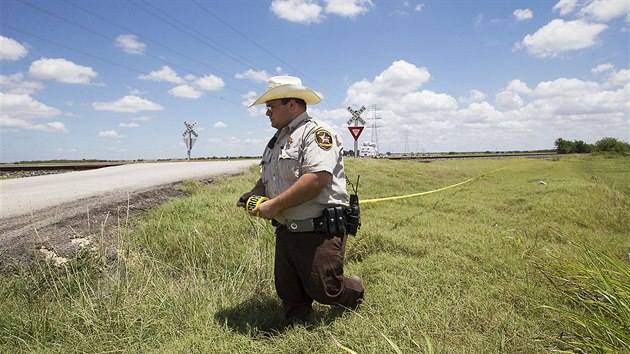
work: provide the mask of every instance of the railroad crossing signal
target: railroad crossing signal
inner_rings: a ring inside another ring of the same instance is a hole
[[[351,113],[353,117],[347,122],[348,125],[352,124],[353,120],[355,122],[355,126],[358,125],[358,122],[362,122],[360,123],[364,125],[367,123],[359,116],[365,111],[366,108],[367,107],[363,106],[359,109],[357,110],[353,110],[350,106],[346,109]]]
[[[359,127],[359,122],[364,125],[367,123],[359,116],[366,110],[366,107],[364,106],[356,110],[352,109],[350,106],[346,109],[352,114],[352,118],[346,124],[351,125],[354,121],[354,126],[348,128],[350,131],[355,141],[354,144],[354,156],[357,157],[358,155],[358,138],[361,133],[363,129],[363,126]]]
[[[191,123],[187,123],[186,120],[184,123],[186,127],[186,131],[183,134],[184,140],[183,138],[185,145],[186,143],[187,150],[188,160],[190,160],[191,152],[193,146],[197,139],[198,135],[193,129],[193,127],[198,123],[195,121]]]

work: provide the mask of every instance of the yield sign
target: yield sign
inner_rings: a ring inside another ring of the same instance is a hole
[[[349,126],[348,129],[356,142],[358,139],[364,128],[364,126]]]

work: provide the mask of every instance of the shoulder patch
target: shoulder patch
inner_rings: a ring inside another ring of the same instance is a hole
[[[326,151],[331,149],[333,145],[332,135],[326,130],[322,128],[318,129],[315,133],[316,141],[319,147]]]

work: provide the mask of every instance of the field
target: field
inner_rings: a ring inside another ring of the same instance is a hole
[[[206,185],[191,181],[182,186],[190,195],[150,210],[141,219],[118,215],[119,225],[114,241],[118,252],[111,253],[106,242],[57,268],[43,263],[36,269],[18,268],[0,277],[0,352],[29,352],[298,353],[530,353],[557,351],[622,352],[630,342],[630,157],[566,156],[548,159],[465,160],[428,162],[346,159],[346,172],[351,182],[360,176],[359,196],[364,200],[430,191],[472,179],[459,186],[418,197],[362,205],[363,224],[358,236],[349,240],[346,255],[346,273],[363,277],[367,301],[356,311],[317,305],[314,325],[283,328],[281,306],[273,287],[273,229],[268,222],[249,216],[235,206],[236,199],[258,179],[256,169]]]

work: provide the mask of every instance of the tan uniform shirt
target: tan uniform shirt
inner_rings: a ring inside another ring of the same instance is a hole
[[[276,140],[274,145],[265,149],[261,163],[261,177],[266,190],[267,197],[273,198],[279,195],[293,185],[302,174],[325,171],[332,175],[332,183],[326,187],[313,199],[300,205],[283,210],[275,219],[284,225],[287,219],[292,220],[302,220],[321,216],[324,209],[331,206],[348,205],[348,196],[346,188],[346,179],[344,171],[342,139],[327,124],[314,120],[305,112],[292,121],[289,125],[275,133]]]

